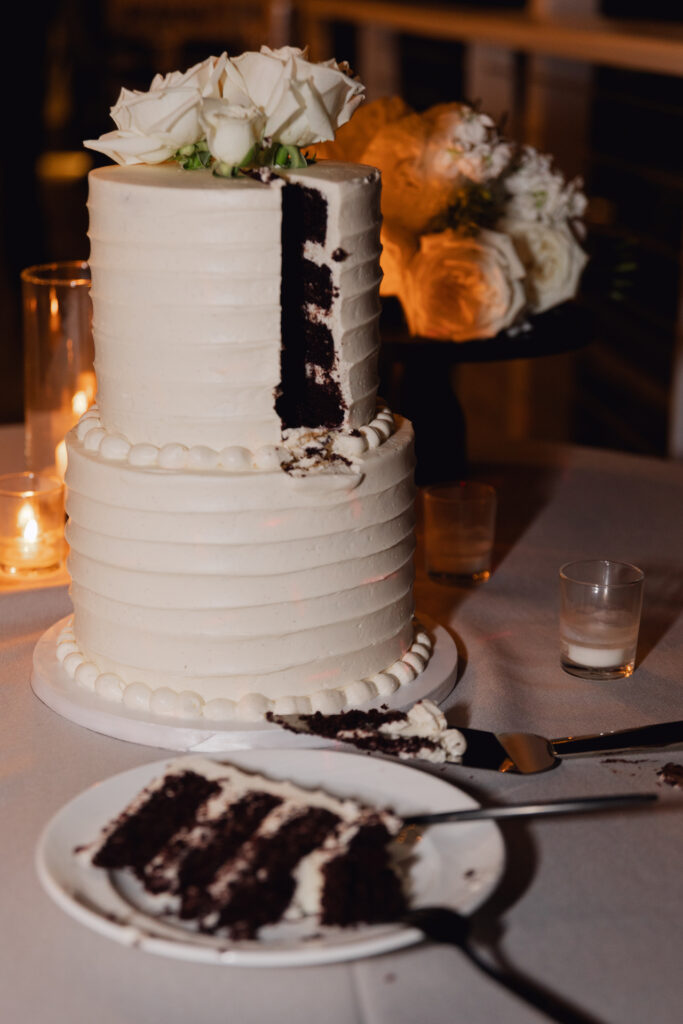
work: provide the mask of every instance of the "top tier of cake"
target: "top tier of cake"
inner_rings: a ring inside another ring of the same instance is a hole
[[[216,450],[237,445],[253,450],[281,442],[283,430],[292,427],[361,427],[374,416],[377,383],[380,198],[379,172],[366,166],[322,162],[296,171],[283,171],[265,182],[251,177],[216,178],[208,170],[184,171],[174,164],[105,167],[91,172],[89,198],[93,316],[100,416],[107,431],[125,436],[132,443],[206,445]]]

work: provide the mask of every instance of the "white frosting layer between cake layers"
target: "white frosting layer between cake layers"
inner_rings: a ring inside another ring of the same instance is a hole
[[[274,407],[274,393],[280,382],[281,211],[283,180],[310,185],[327,200],[327,232],[325,246],[308,244],[305,257],[330,267],[335,298],[330,312],[319,314],[334,334],[337,357],[336,374],[346,406],[344,424],[360,428],[371,420],[375,406],[379,267],[379,172],[361,165],[323,164],[286,172],[267,185],[249,178],[221,179],[204,170],[185,171],[174,164],[100,167],[89,175],[89,196],[92,286],[99,409],[107,431],[124,435],[132,444],[207,446],[218,451],[233,445],[253,450],[281,442],[281,424]],[[346,257],[336,261],[331,255],[341,249]]]
[[[101,694],[156,713],[254,719],[269,711],[335,711],[390,691],[416,677],[429,656],[429,641],[413,641],[413,472],[412,427],[400,420],[396,433],[335,471],[334,463],[324,472],[295,475],[279,467],[228,472],[224,469],[169,469],[112,461],[90,447],[73,430],[68,439],[68,534],[74,610],[73,641],[67,636],[61,650],[77,681]]]

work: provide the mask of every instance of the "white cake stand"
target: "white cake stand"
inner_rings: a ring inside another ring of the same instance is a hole
[[[130,742],[177,751],[217,753],[253,748],[320,747],[329,745],[329,739],[292,733],[268,722],[221,721],[209,722],[204,718],[186,719],[171,718],[134,711],[105,699],[78,686],[56,658],[57,639],[69,617],[56,623],[41,637],[34,650],[31,684],[34,693],[49,707],[63,717],[90,730]],[[389,697],[379,696],[361,706],[363,710],[385,706],[393,710],[406,708],[426,697],[437,703],[443,702],[455,686],[457,667],[457,648],[450,634],[442,627],[422,616],[419,621],[426,625],[434,639],[433,653],[425,670],[413,681],[403,685]]]

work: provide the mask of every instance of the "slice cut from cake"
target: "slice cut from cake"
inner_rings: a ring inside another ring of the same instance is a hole
[[[291,731],[318,735],[325,738],[351,744],[359,749],[396,756],[405,760],[417,758],[438,763],[460,763],[466,747],[465,737],[459,730],[448,727],[445,716],[433,701],[426,699],[416,703],[408,712],[397,710],[354,710],[328,715],[322,713],[283,715],[268,713],[266,719]]]
[[[93,844],[79,849],[76,854],[106,871],[132,873],[145,892],[155,900],[159,914],[183,922],[201,932],[241,939],[255,938],[261,926],[314,914],[322,925],[344,926],[398,920],[406,909],[406,847],[393,842],[403,822],[391,813],[333,796],[321,790],[306,790],[290,782],[248,773],[232,765],[197,757],[176,759],[130,803]]]

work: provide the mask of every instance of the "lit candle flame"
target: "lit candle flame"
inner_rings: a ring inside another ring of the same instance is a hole
[[[79,416],[86,412],[89,405],[88,396],[84,390],[79,390],[73,395],[72,402],[72,409],[74,413]]]
[[[75,416],[79,417],[85,413],[92,404],[95,398],[96,390],[96,378],[94,372],[90,371],[84,371],[78,374],[78,378],[76,384],[77,389],[73,395],[71,403],[73,412]]]
[[[18,513],[17,522],[22,534],[23,542],[34,544],[38,537],[38,523],[35,517],[32,506],[27,502],[22,505]]]
[[[67,464],[67,450],[65,440],[61,440],[57,445],[55,451],[55,463],[56,473],[60,480],[64,480]]]

